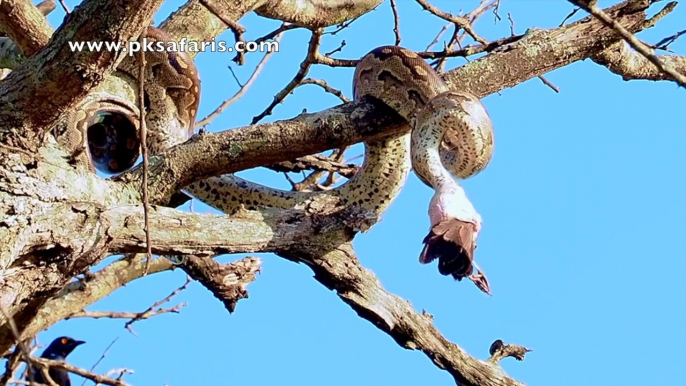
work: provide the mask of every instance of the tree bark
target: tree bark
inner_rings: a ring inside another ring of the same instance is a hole
[[[0,2],[0,22],[15,41],[0,37],[0,64],[15,68],[0,84],[0,245],[0,306],[20,326],[21,338],[30,337],[143,274],[141,255],[120,260],[82,282],[66,284],[109,255],[146,252],[145,229],[141,192],[142,168],[135,168],[110,181],[75,170],[48,134],[52,125],[114,70],[124,54],[107,51],[71,51],[68,41],[130,41],[144,28],[163,0],[90,0],[70,14],[49,42],[45,40],[46,26],[37,19],[35,7],[20,0]],[[167,207],[182,187],[201,179],[270,164],[387,136],[406,128],[406,122],[386,106],[372,102],[353,101],[313,114],[303,114],[291,120],[250,126],[215,134],[202,134],[151,159],[148,180],[152,252],[161,255],[184,255],[188,260],[178,266],[203,283],[232,312],[259,268],[259,261],[246,260],[229,268],[210,259],[217,254],[247,252],[273,252],[286,259],[310,266],[319,282],[336,293],[347,304],[406,349],[419,350],[462,385],[521,385],[493,363],[476,360],[440,334],[427,314],[418,314],[407,301],[385,291],[372,272],[361,266],[350,243],[357,233],[378,221],[368,213],[330,203],[290,211],[241,211],[231,216],[186,213]],[[483,97],[588,57],[627,79],[669,79],[622,47],[621,36],[591,16],[552,30],[530,29],[524,36],[483,50],[489,54],[443,75],[449,86]],[[211,4],[224,10],[219,16],[198,0],[191,0],[161,25],[177,39],[206,40],[218,35],[228,26],[250,12],[319,28],[361,15],[378,5],[378,1],[358,2],[359,8],[340,14],[293,14],[293,2],[214,0]],[[633,34],[652,25],[646,18],[644,0],[629,0],[604,10]],[[0,353],[16,342],[4,317],[0,321]],[[174,267],[165,257],[151,261],[151,272],[163,272]],[[670,55],[671,65],[686,74],[686,59]],[[34,34],[19,38],[19,30],[34,29]],[[243,278],[227,284],[226,278],[234,274]]]

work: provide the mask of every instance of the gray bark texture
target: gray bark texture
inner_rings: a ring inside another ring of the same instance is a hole
[[[26,340],[134,280],[145,280],[146,232],[141,184],[144,169],[136,167],[111,180],[75,168],[51,136],[52,125],[114,72],[124,56],[107,50],[71,52],[67,41],[127,41],[137,38],[164,0],[85,0],[54,32],[39,9],[28,0],[1,0],[0,5],[0,66],[6,69],[0,82],[0,246],[0,353],[9,353],[17,341],[8,316],[16,325],[20,339]],[[450,373],[457,384],[474,386],[523,385],[505,374],[496,361],[482,361],[471,356],[436,330],[429,314],[416,312],[410,303],[384,289],[372,272],[361,265],[351,244],[354,237],[378,220],[348,207],[328,205],[289,210],[241,211],[230,216],[187,213],[176,208],[182,187],[201,179],[262,166],[289,168],[319,152],[385,137],[404,129],[405,121],[387,107],[370,102],[346,102],[324,111],[302,114],[290,120],[251,125],[214,134],[202,133],[152,159],[148,177],[149,227],[153,241],[152,254],[177,258],[175,265],[164,256],[150,260],[148,276],[180,267],[203,285],[233,313],[239,300],[247,297],[247,285],[254,280],[261,261],[252,257],[229,264],[218,264],[213,258],[221,254],[271,252],[287,260],[306,264],[320,283],[405,349],[422,351],[438,368]],[[530,29],[526,34],[463,50],[462,54],[486,52],[485,56],[442,74],[449,85],[483,97],[587,58],[628,79],[675,80],[638,53],[627,48],[617,31],[590,14],[582,20],[552,29]],[[284,29],[301,28],[317,29],[349,21],[375,9],[382,1],[310,0],[305,8],[297,8],[295,1],[190,0],[159,25],[176,39],[207,40],[238,24],[242,17],[250,13],[286,22]],[[628,31],[635,34],[658,22],[647,17],[648,1],[628,0],[602,10]],[[679,72],[686,75],[686,58],[677,55],[660,57]],[[125,256],[92,275],[88,269],[114,254]],[[500,350],[498,359],[527,351],[512,347]],[[80,274],[86,278],[72,282]]]

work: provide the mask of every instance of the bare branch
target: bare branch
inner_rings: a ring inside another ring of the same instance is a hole
[[[400,45],[401,41],[400,30],[400,23],[399,14],[397,8],[396,0],[391,0],[390,3],[392,11],[394,18],[394,24],[395,44],[396,46]]]
[[[349,20],[355,19],[373,10],[381,4],[384,0],[309,0],[297,2],[286,0],[274,0],[266,2],[254,11],[264,17],[275,19],[309,28],[313,30],[339,24]]]
[[[246,83],[240,86],[240,90],[229,99],[225,101],[211,113],[200,121],[196,123],[196,127],[206,126],[208,124],[215,118],[221,114],[225,109],[244,95],[256,79],[263,67],[275,51],[268,51],[258,64],[250,77]],[[279,42],[282,35],[279,33],[275,36],[274,41]]]
[[[341,91],[330,86],[326,81],[316,79],[308,78],[303,80],[300,84],[301,85],[311,84],[319,86],[327,92],[334,95],[340,99],[343,103],[347,103],[351,101],[341,92]]]
[[[234,312],[238,301],[242,299],[248,298],[247,285],[256,279],[256,275],[261,269],[261,259],[254,257],[247,257],[232,263],[226,264],[221,264],[209,257],[191,256],[187,256],[184,261],[180,266],[187,274],[205,286],[216,298],[222,302],[230,314]]]
[[[125,328],[132,332],[131,325],[136,322],[140,320],[146,319],[156,314],[160,314],[159,310],[154,310],[158,307],[165,303],[170,301],[171,299],[182,291],[185,290],[192,281],[190,276],[183,285],[176,289],[169,295],[163,299],[155,303],[143,312],[139,313],[130,320],[125,324]],[[186,304],[178,306],[172,308],[170,312],[178,313],[178,310]]]
[[[464,17],[455,16],[448,13],[442,11],[436,7],[432,5],[426,0],[415,0],[426,10],[440,18],[455,24],[456,29],[456,33],[461,28],[468,34],[476,41],[484,45],[488,44],[488,41],[487,41],[476,34],[472,27],[469,19]]]
[[[4,0],[0,2],[0,24],[9,37],[14,41],[26,57],[30,57],[47,45],[51,37],[53,30],[42,12],[28,0]]]
[[[300,68],[294,77],[274,98],[271,104],[261,113],[253,118],[251,124],[254,125],[267,116],[271,115],[274,109],[278,104],[283,102],[286,97],[297,87],[307,74],[310,68],[315,62],[315,58],[321,42],[322,31],[320,29],[312,32],[305,60],[301,63]]]
[[[129,312],[107,311],[86,311],[84,310],[76,312],[65,318],[65,320],[76,318],[86,318],[99,319],[103,318],[114,319],[129,319],[137,321],[151,318],[152,317],[168,313],[179,313],[180,309],[186,306],[186,303],[182,303],[170,308],[161,308],[154,310],[150,310],[143,312]]]
[[[591,57],[593,61],[608,68],[612,72],[621,76],[625,81],[638,79],[659,81],[666,80],[673,81],[672,77],[654,65],[644,55],[632,50],[623,40],[598,54]],[[686,74],[686,56],[682,56],[658,55],[659,60],[679,72]]]
[[[492,356],[487,360],[490,362],[496,364],[501,360],[507,357],[512,357],[519,361],[523,361],[526,353],[533,351],[523,346],[518,345],[504,344],[503,340],[497,339],[499,340],[494,341],[490,347],[489,352]]]
[[[523,384],[505,375],[499,367],[488,362],[479,360],[468,355],[462,348],[446,339],[433,324],[433,318],[425,313],[417,313],[408,301],[386,291],[372,272],[361,265],[350,243],[331,243],[331,249],[326,250],[321,246],[322,240],[310,240],[310,247],[303,246],[289,253],[279,253],[280,256],[293,261],[306,263],[313,271],[317,280],[326,287],[333,291],[361,317],[367,320],[394,339],[402,348],[421,351],[440,368],[450,373],[460,386],[523,386]],[[326,238],[332,238],[330,233]],[[341,238],[347,237],[339,234]]]
[[[123,258],[116,261],[99,271],[89,275],[86,279],[72,282],[56,294],[43,305],[22,331],[22,339],[30,338],[70,315],[81,310],[107,296],[117,289],[143,276],[146,258],[144,254],[140,254],[131,259]],[[165,258],[156,258],[150,264],[149,274],[164,272],[173,268],[172,262]]]
[[[686,87],[686,75],[680,73],[671,66],[670,63],[665,62],[658,57],[651,48],[637,38],[629,31],[598,7],[595,1],[583,0],[568,0],[572,3],[582,8],[596,17],[601,20],[604,24],[613,29],[625,39],[628,44],[646,58],[650,62],[656,66],[659,70],[667,74],[682,87]]]
[[[66,23],[53,37],[49,45],[26,61],[3,80],[3,87],[0,92],[0,121],[7,127],[18,127],[31,128],[30,132],[22,133],[25,138],[40,137],[59,118],[62,112],[72,107],[94,87],[103,81],[103,75],[111,72],[126,53],[112,50],[82,50],[72,51],[68,42],[105,41],[130,41],[148,24],[152,16],[164,0],[92,0],[85,3],[70,15]],[[23,148],[23,143],[5,143]],[[8,134],[0,131],[0,138]],[[93,63],[89,66],[84,66],[80,63]]]
[[[52,360],[43,358],[37,358],[33,357],[32,359],[37,366],[38,367],[48,367],[65,370],[91,380],[97,384],[101,384],[113,386],[130,386],[129,384],[123,381],[93,373],[89,371],[69,364],[63,361]],[[49,377],[45,378],[49,380]]]

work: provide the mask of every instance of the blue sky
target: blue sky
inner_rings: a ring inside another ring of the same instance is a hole
[[[625,81],[587,59],[545,75],[561,90],[558,95],[536,78],[483,99],[495,125],[495,156],[486,171],[462,184],[485,220],[476,257],[492,283],[493,299],[483,295],[469,282],[458,283],[439,275],[435,265],[422,266],[417,261],[428,226],[426,208],[433,192],[411,175],[404,189],[380,223],[354,240],[362,264],[373,270],[388,290],[409,300],[418,311],[428,310],[442,334],[478,358],[487,359],[489,345],[497,338],[533,349],[524,362],[503,361],[505,372],[529,385],[609,384],[672,384],[683,377],[678,364],[686,358],[682,347],[686,340],[679,303],[686,295],[681,275],[686,265],[679,239],[684,230],[686,181],[686,129],[681,111],[686,101],[685,91],[668,82]],[[422,353],[404,350],[314,280],[309,268],[263,253],[263,272],[248,288],[251,298],[241,301],[232,316],[197,282],[175,299],[189,304],[180,314],[163,315],[133,325],[138,337],[123,329],[124,320],[73,320],[61,322],[38,336],[42,345],[63,334],[88,341],[69,358],[74,365],[90,368],[113,339],[118,339],[96,371],[127,367],[136,373],[125,378],[134,385],[191,385],[200,384],[332,386],[424,383],[439,386],[454,384],[449,374],[436,368]],[[207,128],[217,132],[247,125],[294,76],[306,52],[307,32],[290,31],[250,91]],[[573,8],[567,1],[503,0],[499,24],[489,12],[476,24],[477,31],[488,40],[509,35],[508,11],[512,13],[517,34],[530,27],[555,28]],[[340,34],[326,36],[321,51],[331,51],[344,39],[347,45],[338,58],[357,58],[378,45],[393,44],[392,17],[388,1]],[[93,306],[91,310],[142,311],[186,281],[183,272],[170,272],[136,281]],[[199,117],[203,117],[239,89],[228,70],[233,54],[205,53],[196,57],[204,88]],[[410,0],[400,0],[402,46],[422,51],[444,24]],[[299,88],[263,122],[292,118],[305,108],[312,113],[340,103],[314,85]],[[685,28],[686,9],[680,4],[675,12],[639,36],[652,44]],[[350,97],[352,69],[333,69],[316,66],[309,76],[324,79]],[[280,24],[251,15],[240,21],[247,28],[246,39],[256,39]],[[254,170],[239,174],[276,187],[288,188],[285,178],[272,172]],[[470,11],[477,1],[432,1],[445,12]],[[245,82],[262,54],[248,54],[246,66],[235,71]],[[159,23],[182,2],[167,2],[154,20]],[[676,53],[686,54],[686,38],[670,46]],[[56,27],[64,17],[59,7],[49,19]],[[242,254],[219,258],[224,263],[241,258]],[[448,67],[463,65],[464,59],[453,59]],[[195,203],[195,211],[209,211],[208,207]],[[358,155],[363,150],[357,145],[349,154]],[[599,1],[604,8],[618,1]],[[233,43],[231,33],[219,37]],[[72,374],[75,385],[83,381]]]

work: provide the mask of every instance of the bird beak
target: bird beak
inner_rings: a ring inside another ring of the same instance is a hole
[[[84,341],[76,340],[73,343],[74,347],[81,345],[87,342]]]

